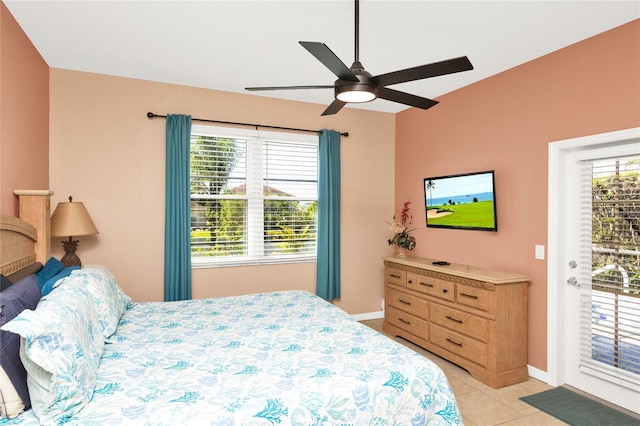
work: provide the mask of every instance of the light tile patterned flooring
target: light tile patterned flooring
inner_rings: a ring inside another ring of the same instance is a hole
[[[490,387],[472,378],[467,371],[401,338],[393,338],[399,342],[424,355],[438,365],[445,373],[452,387],[462,415],[465,426],[489,426],[496,425],[519,426],[542,426],[565,425],[562,421],[558,420],[519,400],[520,397],[551,389],[549,385],[531,378],[526,382],[498,389]],[[382,332],[382,320],[376,320],[362,321],[362,323]]]

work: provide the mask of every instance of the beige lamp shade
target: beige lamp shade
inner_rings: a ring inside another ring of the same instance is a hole
[[[82,202],[72,202],[69,196],[70,202],[60,202],[56,208],[51,218],[51,236],[58,237],[62,237],[81,236],[98,234],[99,232],[96,227]]]
[[[65,267],[74,266],[81,266],[81,262],[79,258],[75,253],[78,245],[78,241],[73,240],[72,236],[81,236],[97,234],[99,233],[82,202],[72,202],[72,197],[69,197],[69,202],[62,202],[58,204],[51,218],[51,235],[55,237],[69,237],[68,241],[62,241],[65,254],[60,261]]]

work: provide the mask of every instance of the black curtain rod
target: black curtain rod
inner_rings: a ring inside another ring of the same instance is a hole
[[[259,128],[257,127],[264,128],[295,131],[301,132],[322,133],[322,130],[315,130],[285,127],[255,124],[236,122],[223,121],[206,119],[192,118],[192,121],[208,122],[222,124],[235,125],[252,127]],[[166,118],[166,115],[161,115],[150,112],[146,113],[148,118]],[[349,136],[349,132],[341,132],[340,135],[345,137]]]

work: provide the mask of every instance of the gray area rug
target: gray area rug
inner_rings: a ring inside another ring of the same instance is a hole
[[[520,398],[521,400],[570,425],[577,426],[605,426],[609,425],[622,426],[640,426],[640,420],[581,395],[563,387],[558,387],[550,390]]]

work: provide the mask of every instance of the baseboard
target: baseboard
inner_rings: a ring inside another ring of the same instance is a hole
[[[549,383],[548,378],[548,373],[544,371],[538,369],[530,365],[528,365],[528,373],[530,377],[541,381],[545,383]]]
[[[384,312],[382,311],[378,311],[374,312],[358,314],[351,315],[352,318],[357,321],[363,321],[377,319],[383,319],[384,317]]]

